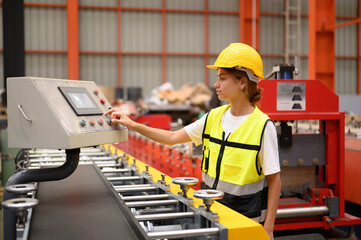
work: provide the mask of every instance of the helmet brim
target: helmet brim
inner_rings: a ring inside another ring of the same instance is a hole
[[[208,65],[205,67],[212,69],[217,69],[220,68],[214,65]]]

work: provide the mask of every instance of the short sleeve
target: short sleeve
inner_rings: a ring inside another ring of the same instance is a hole
[[[265,175],[270,175],[275,173],[280,172],[280,166],[279,157],[278,144],[276,128],[274,124],[270,121],[268,121],[265,129],[260,152],[260,159],[263,171]]]
[[[200,145],[202,142],[202,136],[205,123],[207,114],[206,114],[196,121],[184,127],[184,129],[196,146]]]

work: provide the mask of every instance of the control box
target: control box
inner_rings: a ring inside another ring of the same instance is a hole
[[[8,110],[8,145],[12,148],[36,148],[69,149],[126,141],[128,137],[128,130],[123,126],[111,123],[110,118],[103,114],[112,107],[108,101],[95,83],[91,81],[82,81],[29,77],[7,78]]]

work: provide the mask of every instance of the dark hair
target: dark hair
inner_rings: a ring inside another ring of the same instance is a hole
[[[254,105],[261,99],[261,95],[262,89],[258,87],[256,82],[250,80],[246,72],[232,68],[225,68],[226,71],[235,76],[237,80],[240,80],[242,78],[246,78],[247,80],[247,86],[243,91],[248,95],[249,99],[250,102]]]

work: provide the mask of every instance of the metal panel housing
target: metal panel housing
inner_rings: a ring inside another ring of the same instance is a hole
[[[69,149],[123,141],[127,140],[127,130],[123,127],[119,125],[111,125],[107,124],[107,118],[103,115],[77,116],[71,107],[58,89],[59,86],[68,87],[76,87],[85,88],[93,98],[103,113],[110,107],[110,103],[106,99],[94,82],[86,81],[71,81],[56,79],[35,78],[24,77],[20,78],[9,78],[7,82],[8,98],[9,147],[22,148],[42,148]],[[104,104],[100,103],[103,98]]]

